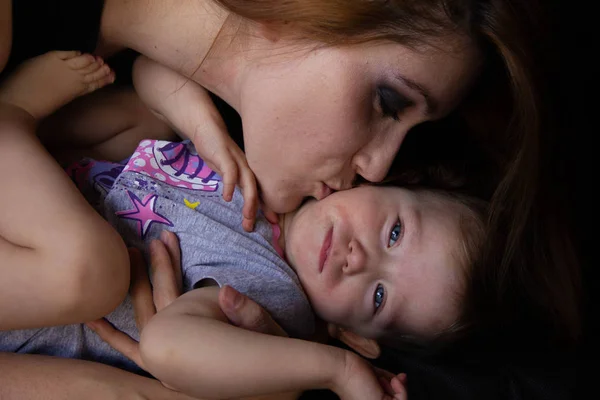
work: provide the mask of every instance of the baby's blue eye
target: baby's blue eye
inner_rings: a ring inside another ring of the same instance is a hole
[[[402,226],[400,222],[401,221],[397,221],[392,230],[390,234],[389,243],[388,242],[388,247],[392,247],[400,237],[402,230]]]
[[[382,284],[378,284],[375,291],[374,296],[374,302],[376,312],[383,302],[385,295],[385,290]]]

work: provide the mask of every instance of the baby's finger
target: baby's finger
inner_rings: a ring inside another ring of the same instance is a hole
[[[266,219],[272,224],[277,224],[279,220],[279,215],[268,208],[265,204],[261,202],[260,207]]]
[[[378,376],[377,378],[381,386],[388,395],[393,396],[394,396],[395,392],[389,380],[381,376]]]
[[[236,184],[234,183],[225,183],[224,181],[223,186],[223,199],[228,202],[232,200]]]
[[[241,184],[243,192],[244,204],[242,212],[243,214],[243,226],[245,230],[249,232],[253,231],[257,213],[259,200],[256,185],[256,181],[253,174],[249,168],[242,171],[242,179]]]
[[[222,172],[223,194],[223,199],[228,202],[232,200],[233,194],[237,183],[239,178],[238,173],[239,173],[237,164],[229,152],[227,152],[227,158],[221,156],[220,164],[218,170]]]
[[[156,312],[153,300],[152,290],[143,258],[139,250],[131,248],[129,250],[131,269],[131,280],[129,292],[133,306],[136,323],[139,331],[141,332],[149,320]]]
[[[402,385],[406,385],[407,379],[407,374],[405,373],[401,373],[396,376],[398,379],[402,384]]]
[[[393,378],[390,382],[392,388],[394,392],[394,400],[407,400],[407,392],[405,386],[406,374],[399,374],[398,376]],[[403,378],[404,382],[402,382],[401,375]]]
[[[389,381],[396,376],[395,374],[384,369],[373,366],[372,367],[377,375],[386,379]]]
[[[103,319],[99,319],[85,324],[96,333],[99,337],[113,348],[138,365],[140,368],[145,369],[139,350],[139,344],[126,334],[116,329],[107,321]]]
[[[255,219],[247,219],[244,217],[242,221],[242,225],[243,229],[247,232],[251,232],[254,230],[255,224]]]

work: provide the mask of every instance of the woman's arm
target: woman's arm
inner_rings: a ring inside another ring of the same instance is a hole
[[[313,342],[262,334],[235,327],[229,324],[218,303],[218,287],[195,289],[183,295],[153,317],[141,333],[140,350],[141,358],[146,369],[168,386],[194,396],[204,396],[212,398],[227,398],[323,388],[331,389],[344,399],[379,400],[387,398],[371,367],[356,355],[342,349]]]
[[[158,381],[95,362],[36,355],[30,355],[7,353],[0,353],[0,399],[39,400],[62,400],[66,399],[107,400],[145,399],[152,400],[193,400],[189,396],[167,389]]]
[[[106,365],[94,362],[45,356],[7,353],[0,353],[0,399],[39,400],[58,400],[71,399],[102,400],[137,400],[141,399],[152,400],[202,400],[168,389],[157,380],[144,377]],[[300,394],[291,393],[285,393],[249,398],[241,400],[296,400]]]

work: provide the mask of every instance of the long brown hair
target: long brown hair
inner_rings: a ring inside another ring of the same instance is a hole
[[[536,0],[280,0],[217,0],[223,6],[245,19],[288,27],[297,37],[328,45],[342,45],[378,40],[390,40],[412,47],[449,33],[467,34],[479,45],[486,58],[486,67],[479,89],[495,86],[498,90],[487,108],[482,107],[482,97],[471,96],[471,103],[478,101],[476,111],[482,115],[494,114],[495,119],[480,118],[484,123],[476,133],[488,144],[492,161],[497,162],[494,189],[490,197],[489,237],[469,285],[469,296],[474,299],[470,313],[472,324],[492,330],[523,332],[522,325],[533,319],[542,322],[560,337],[570,343],[578,337],[580,328],[578,265],[565,221],[561,216],[561,199],[553,183],[551,149],[554,138],[545,98],[543,75],[536,55],[544,42],[543,9]],[[473,122],[479,116],[471,114]],[[484,90],[478,93],[492,93]]]

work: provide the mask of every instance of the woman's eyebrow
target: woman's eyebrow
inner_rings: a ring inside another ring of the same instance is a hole
[[[424,98],[426,105],[426,115],[429,117],[433,116],[438,111],[438,105],[435,99],[430,95],[430,91],[420,84],[400,74],[396,74],[396,78],[404,84],[404,85],[417,92]]]

